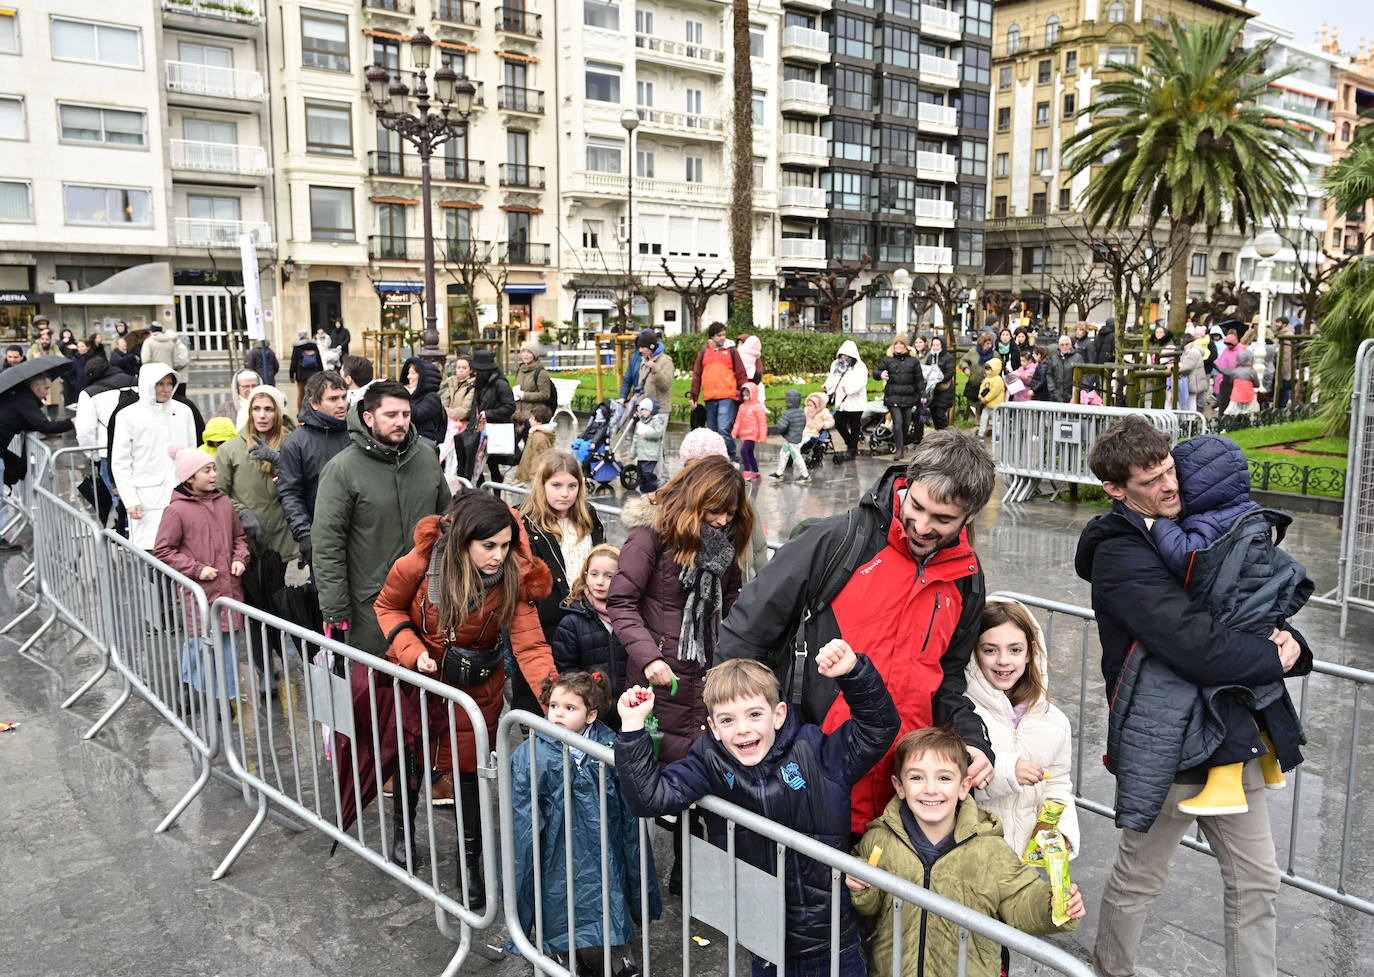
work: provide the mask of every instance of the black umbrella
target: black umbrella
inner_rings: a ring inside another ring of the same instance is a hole
[[[56,378],[69,372],[72,367],[72,361],[64,356],[52,355],[34,358],[7,368],[0,372],[0,394],[4,393],[36,379],[45,377]]]

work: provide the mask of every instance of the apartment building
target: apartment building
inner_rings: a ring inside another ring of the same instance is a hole
[[[1346,155],[1359,127],[1368,122],[1368,113],[1374,110],[1374,51],[1363,38],[1356,52],[1351,58],[1342,56],[1338,37],[1334,29],[1329,35],[1324,24],[1321,39],[1322,51],[1342,58],[1333,68],[1331,82],[1337,94],[1332,113],[1333,135],[1328,147],[1334,163]],[[1328,259],[1340,259],[1356,254],[1374,254],[1374,203],[1367,202],[1362,209],[1343,213],[1336,210],[1333,204],[1329,204],[1325,213],[1328,237],[1325,250]]]
[[[499,5],[467,0],[310,0],[300,3],[285,0],[274,7],[272,86],[277,149],[278,214],[283,264],[282,304],[285,335],[341,317],[355,335],[380,328],[416,331],[423,329],[424,247],[420,157],[413,146],[378,123],[364,74],[378,64],[413,92],[418,87],[409,39],[420,26],[435,40],[429,72],[448,65],[477,90],[464,131],[438,149],[430,161],[440,334],[467,329],[468,294],[494,318],[552,319],[557,310],[551,254],[555,233],[550,180],[555,144],[550,105],[554,78],[548,54],[556,25],[520,3]]]
[[[1088,170],[1071,178],[1061,152],[1064,141],[1091,123],[1076,113],[1091,103],[1110,63],[1137,64],[1143,58],[1146,34],[1166,32],[1171,15],[1191,24],[1229,17],[1249,19],[1255,12],[1227,0],[1000,0],[995,7],[992,67],[994,80],[985,289],[1020,294],[1031,311],[1052,314],[1046,294],[1057,275],[1091,268],[1094,258],[1084,238],[1082,201],[1092,175]],[[1215,282],[1237,279],[1242,238],[1223,228],[1207,243],[1200,233],[1190,261],[1189,298],[1206,296]],[[1110,299],[1104,298],[1088,317],[1096,322],[1110,314]],[[1156,315],[1162,315],[1166,281],[1155,288]]]
[[[7,340],[26,332],[30,319],[40,312],[81,335],[124,320],[136,328],[156,323],[180,326],[196,353],[223,353],[233,328],[232,306],[242,286],[238,260],[240,233],[253,233],[264,261],[271,262],[269,159],[262,18],[254,0],[210,4],[197,0],[110,0],[98,6],[66,0],[37,0],[0,13],[0,135],[7,163],[0,187],[0,336]]]

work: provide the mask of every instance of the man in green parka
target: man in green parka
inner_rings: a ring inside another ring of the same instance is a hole
[[[337,628],[346,623],[348,632],[342,636],[351,646],[382,656],[388,647],[375,616],[374,603],[394,562],[412,548],[414,526],[426,516],[443,514],[451,500],[450,492],[433,449],[422,442],[410,421],[410,397],[404,386],[391,380],[372,383],[361,400],[349,408],[348,427],[352,444],[331,459],[321,473],[311,538],[320,606],[325,624]]]

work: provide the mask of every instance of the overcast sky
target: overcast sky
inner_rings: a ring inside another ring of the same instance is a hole
[[[1339,28],[1339,39],[1343,52],[1354,54],[1362,34],[1374,44],[1374,3],[1366,0],[1250,0],[1248,6],[1257,12],[1260,19],[1279,25],[1293,31],[1296,40],[1305,43],[1318,43],[1322,21]]]

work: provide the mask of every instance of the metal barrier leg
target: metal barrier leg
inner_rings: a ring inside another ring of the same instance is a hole
[[[58,616],[58,612],[54,608],[47,618],[31,636],[17,649],[17,653],[21,655],[26,655],[29,651],[42,637],[56,621]]]
[[[268,801],[265,794],[259,792],[258,799],[258,809],[253,819],[212,874],[212,880],[217,881],[226,875],[236,860],[246,848],[249,843],[267,818],[268,812]]]
[[[13,629],[23,620],[35,611],[41,603],[41,596],[36,594],[30,605],[21,612],[7,624],[0,628],[0,635],[7,634]]]
[[[68,709],[74,704],[103,678],[110,668],[110,659],[108,653],[101,649],[102,662],[100,668],[61,704],[61,709]]]
[[[154,830],[154,834],[160,834],[171,828],[189,804],[195,799],[208,783],[210,778],[211,762],[208,758],[200,757],[201,772],[197,779],[192,786]]]
[[[455,935],[448,923],[443,909],[436,905],[435,910],[438,927],[442,935],[457,942],[458,946],[453,956],[439,977],[456,977],[469,952],[473,949],[473,935],[471,927],[464,923],[460,924],[460,932]],[[477,953],[487,959],[497,961],[503,959],[504,955],[499,953],[493,957],[482,953],[483,944],[479,944]]]
[[[126,677],[121,674],[121,692],[117,699],[83,736],[83,740],[89,740],[95,737],[114,716],[127,702],[132,696],[132,686]]]

